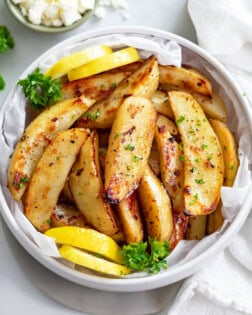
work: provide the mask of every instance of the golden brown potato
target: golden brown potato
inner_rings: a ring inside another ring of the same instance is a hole
[[[52,227],[71,226],[75,226],[82,227],[87,226],[87,223],[83,215],[74,207],[68,204],[58,202],[55,207],[52,214],[51,219],[51,223]]]
[[[221,121],[226,122],[227,120],[227,114],[226,107],[224,102],[219,95],[214,92],[213,91],[212,97],[206,97],[202,95],[195,93],[191,93],[192,95],[200,105],[205,113],[209,118],[217,119]]]
[[[25,201],[25,214],[34,226],[39,230],[43,232],[47,230],[50,226],[51,215],[57,202],[69,172],[83,143],[84,143],[88,136],[88,132],[86,130],[78,128],[75,128],[60,132],[56,136],[46,148],[42,156],[36,166],[34,172],[30,181]]]
[[[193,216],[188,218],[188,223],[187,228],[185,234],[185,239],[190,240],[201,240],[206,234],[206,230],[207,216],[205,215],[201,215],[203,216]]]
[[[84,216],[88,223],[96,229],[101,232],[108,235],[112,235],[116,233],[118,229],[113,212],[109,204],[106,203],[100,171],[98,150],[99,146],[98,139],[98,135],[96,131],[93,131],[82,147],[78,158],[72,168],[69,178],[69,185],[76,204],[78,208]]]
[[[218,205],[215,211],[207,216],[206,234],[209,235],[213,233],[219,229],[222,225],[224,221],[224,219],[222,213],[222,204],[221,200],[220,200]]]
[[[183,191],[184,181],[184,171],[183,152],[171,132],[176,133],[174,130],[177,130],[176,126],[174,128],[169,119],[162,115],[158,115],[157,123],[155,130],[155,137],[158,148],[161,173],[161,179],[171,198],[173,209],[173,211],[183,213],[184,209],[184,195]]]
[[[151,97],[151,101],[153,102],[155,108],[158,113],[166,116],[171,119],[174,119],[174,115],[170,105],[169,102],[168,95],[167,93],[163,91],[158,90],[156,91],[155,91]]]
[[[191,68],[187,68],[171,66],[163,66],[159,65],[160,79],[160,85],[161,89],[172,91],[170,90],[179,90],[184,89],[210,97],[211,97],[212,93],[212,86],[209,80],[202,74],[196,70]]]
[[[142,220],[139,208],[137,199],[136,192],[133,192],[132,194],[120,202],[116,207],[120,220],[122,226],[122,230],[124,237],[124,241],[128,244],[132,242],[138,243],[143,240],[144,233],[143,232],[143,227]]]
[[[112,125],[117,111],[123,102],[125,98],[131,95],[144,97],[149,98],[154,92],[157,88],[159,80],[158,64],[156,59],[153,55],[145,61],[139,69],[134,72],[131,76],[127,78],[122,82],[118,86],[108,97],[101,100],[95,103],[85,115],[86,116],[79,119],[76,126],[80,127],[89,128],[110,128]]]
[[[179,130],[181,134],[184,154],[184,189],[185,213],[189,215],[201,215],[208,214],[214,211],[220,199],[220,191],[223,181],[224,173],[223,156],[220,144],[218,139],[200,106],[191,95],[183,92],[175,92],[169,92],[169,100],[174,113]]]
[[[168,240],[172,233],[173,227],[172,208],[171,204],[170,199],[162,184],[149,167],[146,166],[144,176],[141,182],[137,191],[139,197],[139,201],[143,215],[143,220],[145,221],[147,233],[150,238],[156,238],[160,241]]]
[[[45,148],[59,131],[67,130],[88,108],[93,103],[83,98],[75,98],[58,103],[50,107],[44,111],[32,121],[17,144],[11,159],[8,171],[8,186],[14,199],[18,201],[20,200],[26,189],[31,178],[33,170],[44,151]]]
[[[237,149],[234,137],[233,135],[226,124],[222,122],[217,120],[211,119],[210,121],[211,125],[219,140],[222,149],[224,161],[224,181],[223,185],[231,187],[233,185],[239,165],[239,161],[238,156]]]
[[[223,185],[231,187],[233,185],[239,165],[239,162],[235,140],[233,135],[226,124],[217,120],[210,119],[210,122],[220,142],[222,149],[224,161],[224,181]],[[220,228],[224,221],[221,210],[222,204],[220,201],[216,210],[208,216],[207,223],[207,234],[211,234]]]
[[[154,134],[154,130],[156,118],[156,112],[153,105],[150,100],[142,97],[132,97],[127,98],[119,108],[111,130],[105,164],[105,188],[106,200],[111,203],[118,203],[124,199],[129,195],[137,188],[146,168],[149,155]]]
[[[126,78],[132,74],[128,71],[124,72],[113,73],[107,72],[95,75],[82,79],[65,83],[62,88],[62,95],[63,99],[67,99],[77,97],[83,95],[87,97],[96,101],[108,96],[115,90],[119,83],[123,81]]]
[[[188,222],[188,216],[187,216],[182,213],[173,211],[173,230],[171,235],[169,239],[169,248],[171,252],[181,240],[185,238],[184,237]]]

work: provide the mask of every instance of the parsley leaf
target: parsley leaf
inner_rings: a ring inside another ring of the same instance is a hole
[[[132,271],[146,271],[150,273],[158,273],[162,268],[167,269],[167,264],[165,259],[169,254],[169,246],[167,241],[159,241],[155,239],[149,239],[148,242],[131,243],[123,246],[121,252],[123,259],[124,264]],[[147,247],[149,243],[149,248]]]
[[[0,73],[0,90],[3,90],[5,86],[5,82],[2,76],[1,75]]]
[[[27,76],[27,79],[19,80],[18,83],[23,89],[25,95],[28,99],[31,106],[36,109],[42,109],[55,103],[61,99],[61,84],[59,79],[53,79],[49,76],[44,75],[38,67],[37,69]]]
[[[0,52],[5,53],[7,52],[8,48],[13,49],[15,44],[10,32],[6,26],[0,25]],[[0,90],[3,90],[5,87],[5,82],[1,74],[0,75]]]
[[[6,53],[9,47],[10,49],[14,48],[15,43],[14,42],[13,37],[12,37],[10,32],[6,26],[0,25],[0,52],[5,53]]]

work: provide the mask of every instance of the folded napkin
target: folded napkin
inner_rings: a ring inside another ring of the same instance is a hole
[[[252,314],[252,212],[239,234],[234,238],[228,248],[223,251],[217,258],[204,269],[186,280],[183,284],[173,304],[168,313],[170,315],[192,314],[197,315],[212,314],[216,315],[227,314]],[[252,0],[209,0],[205,1],[199,0],[188,0],[188,10],[194,24],[198,40],[199,45],[213,55],[226,66],[240,85],[252,105]]]

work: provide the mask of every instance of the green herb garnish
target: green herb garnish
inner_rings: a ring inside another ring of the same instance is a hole
[[[97,111],[94,113],[96,114],[94,114],[87,112],[83,114],[84,119],[85,118],[88,118],[92,120],[96,120],[100,115],[100,111],[98,108]]]
[[[185,120],[185,117],[184,116],[180,116],[176,121],[177,126],[178,125]]]
[[[124,146],[124,149],[129,151],[133,151],[135,147],[131,144],[126,144],[128,145]]]
[[[166,269],[168,268],[167,263],[165,259],[169,254],[169,245],[167,241],[159,241],[155,239],[149,239],[148,242],[132,243],[128,245],[123,245],[121,252],[123,259],[124,264],[132,271],[145,271],[152,274],[157,273],[162,269],[160,268]]]
[[[12,37],[10,32],[6,26],[0,25],[0,52],[5,53],[7,52],[8,48],[10,49],[14,48],[15,45],[13,37]],[[3,90],[5,87],[5,82],[3,77],[0,73],[0,90]]]
[[[28,99],[31,106],[36,109],[42,109],[55,103],[61,99],[61,84],[59,79],[53,79],[49,76],[44,75],[39,68],[38,68],[28,75],[26,79],[19,80],[18,83],[23,89],[25,95]]]

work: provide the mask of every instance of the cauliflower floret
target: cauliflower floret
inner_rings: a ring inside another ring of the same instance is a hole
[[[79,0],[79,4],[78,9],[79,13],[83,14],[86,10],[89,10],[94,8],[95,4],[95,0]]]

